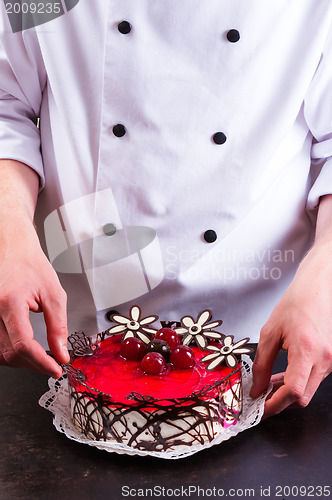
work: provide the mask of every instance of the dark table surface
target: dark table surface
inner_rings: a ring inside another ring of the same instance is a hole
[[[74,442],[57,432],[52,423],[52,414],[38,406],[39,397],[48,390],[47,377],[27,371],[1,367],[0,372],[1,401],[0,410],[0,500],[33,499],[54,499],[65,500],[141,498],[220,498],[228,496],[234,498],[329,498],[331,494],[332,435],[331,430],[332,419],[331,412],[332,376],[328,377],[322,384],[310,405],[305,409],[292,409],[263,421],[257,426],[236,436],[223,443],[184,459],[176,460],[165,460],[112,454]],[[285,356],[280,356],[275,371],[285,365]]]

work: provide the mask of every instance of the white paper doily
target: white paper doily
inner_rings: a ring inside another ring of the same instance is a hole
[[[243,405],[240,421],[234,425],[227,428],[223,434],[219,435],[210,442],[203,445],[196,445],[184,450],[178,451],[171,450],[160,452],[151,452],[143,450],[136,450],[126,445],[120,444],[115,441],[94,441],[89,439],[81,433],[74,425],[71,419],[70,410],[70,397],[67,376],[65,375],[57,380],[50,378],[48,382],[50,389],[40,398],[39,402],[40,406],[50,411],[54,414],[53,423],[58,431],[65,434],[68,438],[84,444],[92,446],[105,451],[131,455],[150,456],[167,459],[174,459],[183,458],[194,454],[202,450],[218,444],[258,424],[263,416],[264,404],[267,396],[272,389],[271,385],[262,396],[254,400],[249,397],[252,378],[251,370],[252,366],[252,362],[249,356],[243,355],[242,360]]]

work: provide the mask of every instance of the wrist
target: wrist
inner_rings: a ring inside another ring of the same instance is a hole
[[[32,220],[27,212],[23,210],[9,211],[0,211],[0,257],[2,261],[7,258],[19,255],[29,255],[32,249],[36,250],[39,246],[39,240]]]
[[[315,237],[313,248],[318,246],[327,249],[332,247],[332,195],[324,195],[320,200],[318,210]]]
[[[26,221],[33,222],[34,213],[37,201],[39,185],[39,178],[36,172],[28,166],[16,160],[0,160],[0,221],[5,221],[10,219]]]
[[[332,241],[321,239],[315,242],[311,248],[307,253],[301,262],[297,271],[296,277],[302,279],[302,285],[305,291],[312,283],[319,281],[330,289],[332,282],[331,278],[332,274]]]

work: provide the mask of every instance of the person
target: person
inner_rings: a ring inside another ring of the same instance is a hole
[[[1,3],[0,87],[0,263],[0,364],[23,367],[58,377],[63,373],[59,364],[68,362],[67,335],[78,329],[94,332],[106,329],[115,310],[126,316],[130,304],[137,303],[146,315],[158,313],[161,319],[174,320],[207,308],[224,321],[224,331],[237,337],[248,336],[258,344],[253,370],[252,397],[257,397],[268,385],[278,350],[288,350],[287,372],[273,376],[274,391],[265,408],[266,415],[273,415],[292,405],[306,406],[332,367],[332,157],[332,5],[330,0],[299,0],[269,4],[262,0],[253,0],[250,7],[212,0],[208,6],[198,0],[180,2],[97,0],[79,3],[53,20],[13,32],[10,15]],[[45,326],[51,356],[47,354],[42,322]]]

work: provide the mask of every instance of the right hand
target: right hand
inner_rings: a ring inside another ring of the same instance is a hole
[[[0,365],[16,367],[22,367],[47,374],[52,377],[59,378],[62,374],[62,369],[58,363],[69,363],[69,356],[67,348],[67,337],[66,294],[62,287],[54,270],[41,249],[36,232],[31,223],[31,229],[24,226],[15,231],[16,235],[15,246],[6,244],[1,247],[0,274]],[[29,311],[43,312],[47,329],[47,337],[50,350],[55,359],[48,355],[39,343],[34,338],[33,331],[29,318]]]

